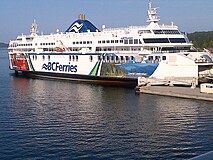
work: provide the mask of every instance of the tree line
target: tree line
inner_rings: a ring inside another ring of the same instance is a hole
[[[192,43],[195,45],[193,46],[199,49],[208,48],[213,48],[213,31],[209,31],[207,32],[199,32],[189,33],[188,36],[189,40],[193,42]]]
[[[7,48],[8,46],[8,44],[2,43],[0,43],[0,48]]]

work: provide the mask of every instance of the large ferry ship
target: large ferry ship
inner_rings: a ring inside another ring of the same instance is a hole
[[[20,35],[15,40],[11,40],[9,44],[9,67],[17,73],[21,73],[27,76],[66,79],[70,80],[87,81],[97,83],[105,83],[123,85],[132,85],[136,86],[138,77],[153,77],[163,79],[170,77],[189,77],[202,78],[210,75],[212,70],[212,57],[207,52],[190,52],[192,45],[186,34],[180,31],[177,26],[172,23],[171,25],[159,25],[160,18],[157,15],[157,9],[152,7],[151,1],[149,1],[147,26],[131,26],[124,28],[106,28],[104,24],[101,31],[97,28],[86,18],[84,14],[79,15],[78,20],[71,24],[69,28],[64,32],[57,31],[48,35],[39,34],[38,27],[34,20],[29,35]]]

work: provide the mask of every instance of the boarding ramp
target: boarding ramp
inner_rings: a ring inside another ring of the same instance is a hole
[[[168,86],[180,85],[185,86],[189,86],[193,88],[195,88],[198,83],[198,79],[195,77],[165,77],[164,79],[150,78],[142,77],[138,77],[138,87],[143,86],[157,86],[162,85],[166,86],[170,85]]]

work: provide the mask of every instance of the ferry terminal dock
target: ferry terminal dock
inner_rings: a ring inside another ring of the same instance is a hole
[[[181,98],[194,99],[199,100],[212,101],[213,103],[213,94],[203,93],[200,92],[200,88],[196,87],[196,88],[185,87],[175,86],[140,86],[142,87],[138,87],[136,92],[138,92],[144,94],[151,94],[156,95],[167,96]]]

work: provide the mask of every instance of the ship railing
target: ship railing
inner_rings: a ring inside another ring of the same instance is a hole
[[[143,29],[148,27],[146,26],[130,26],[128,27],[124,28],[126,27],[114,28],[107,28],[103,30],[106,31],[117,31],[121,30],[134,29],[138,29],[143,28]]]
[[[160,28],[166,28],[171,29],[169,28],[175,29],[179,28],[178,27],[174,25],[159,25]]]
[[[112,31],[125,30],[129,28],[130,29],[139,29],[143,28],[143,29],[148,27],[148,25],[144,26],[130,26],[127,28],[122,27],[120,28],[106,28],[102,31]],[[175,25],[166,25],[162,24],[164,25],[159,25],[159,28],[163,29],[161,28],[168,29],[175,29],[179,28]]]
[[[134,29],[147,28],[149,26],[145,25],[147,26],[129,26],[130,29]]]
[[[104,31],[115,31],[122,30],[126,30],[127,28],[122,27],[120,28],[106,28],[102,30]]]

